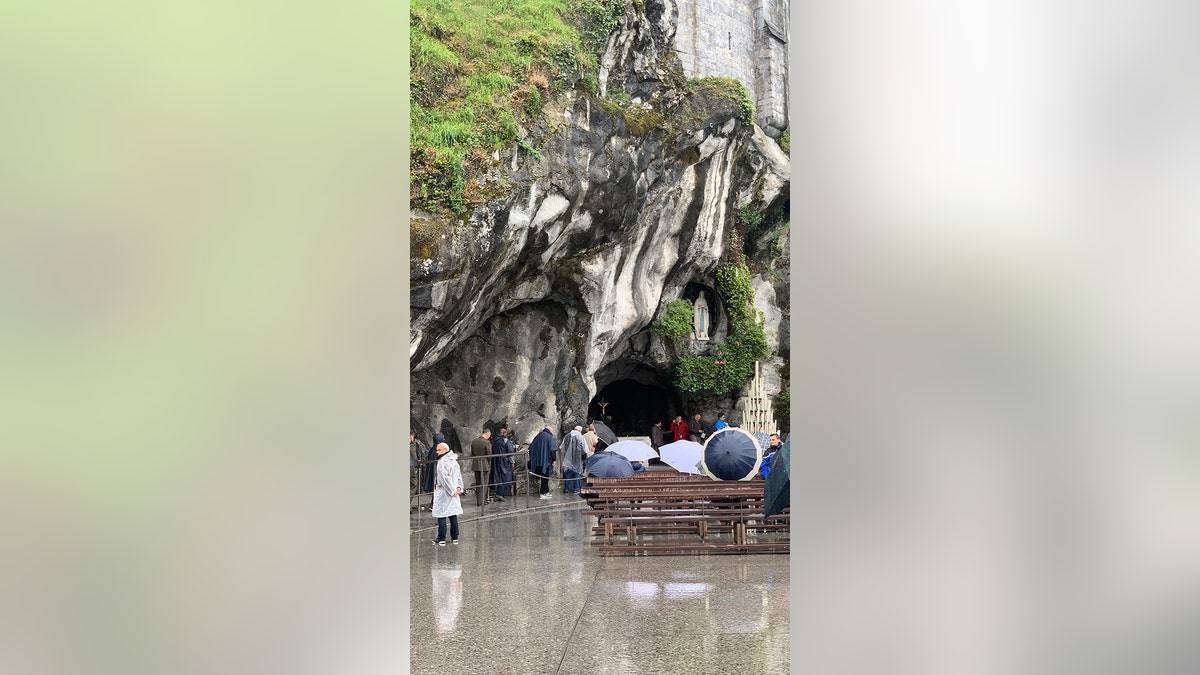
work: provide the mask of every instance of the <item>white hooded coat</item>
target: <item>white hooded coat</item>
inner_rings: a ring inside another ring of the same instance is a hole
[[[463,486],[463,480],[457,457],[452,450],[442,455],[437,464],[432,512],[433,516],[439,518],[463,514],[461,503],[460,496],[454,494],[456,487],[461,494]]]

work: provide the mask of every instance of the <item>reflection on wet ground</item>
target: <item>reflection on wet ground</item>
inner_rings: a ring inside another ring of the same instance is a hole
[[[438,673],[450,670],[477,673],[633,673],[789,673],[789,557],[785,555],[742,555],[601,557],[590,542],[592,520],[579,508],[567,506],[462,523],[461,544],[435,547],[430,529],[413,533],[411,543],[411,673]]]

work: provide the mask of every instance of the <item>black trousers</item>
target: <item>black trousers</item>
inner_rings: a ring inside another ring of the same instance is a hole
[[[546,477],[541,477],[540,480],[540,485],[539,494],[545,494],[549,493],[550,489],[549,484],[549,479]]]
[[[488,495],[488,489],[487,485],[488,471],[474,471],[475,477],[475,483],[476,489],[477,505],[483,505]]]

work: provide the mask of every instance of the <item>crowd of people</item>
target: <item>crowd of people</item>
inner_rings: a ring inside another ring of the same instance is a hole
[[[447,524],[451,543],[458,544],[458,515],[462,514],[461,497],[466,491],[458,455],[453,452],[443,433],[434,433],[432,447],[427,447],[410,431],[410,495],[433,494],[432,515],[438,519],[438,534],[434,544],[446,545]],[[550,480],[562,477],[562,494],[580,494],[586,458],[604,450],[606,445],[597,434],[591,420],[585,425],[576,425],[558,442],[552,427],[548,425],[539,431],[528,445],[529,457],[526,468],[538,482],[539,500],[552,499]],[[474,475],[475,503],[480,506],[496,501],[505,502],[515,485],[517,448],[506,425],[500,423],[493,436],[493,429],[485,426],[470,444],[469,464]],[[703,423],[701,413],[695,412],[689,422],[677,415],[669,426],[670,441],[661,421],[656,421],[649,430],[651,445],[655,451],[669,442],[686,440],[702,443],[712,434],[728,426],[725,413],[718,413],[710,432]],[[782,444],[779,435],[773,433],[764,454],[761,471],[764,478],[769,474],[771,460]],[[648,469],[640,462],[632,462],[635,472],[643,472]]]

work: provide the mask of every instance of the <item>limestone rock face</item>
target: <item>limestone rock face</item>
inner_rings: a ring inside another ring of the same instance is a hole
[[[457,221],[414,212],[411,230],[411,303],[410,351],[413,429],[422,439],[451,426],[466,445],[485,423],[507,422],[518,442],[525,443],[544,426],[582,423],[592,397],[611,380],[637,370],[642,378],[669,380],[669,359],[662,343],[646,329],[665,304],[681,296],[689,281],[712,284],[711,274],[720,261],[738,209],[752,202],[773,206],[788,198],[788,158],[756,127],[738,120],[734,103],[707,93],[686,94],[678,63],[670,59],[675,10],[670,0],[649,0],[630,8],[611,38],[603,61],[605,82],[651,104],[622,109],[575,91],[546,106],[543,121],[532,131],[541,157],[513,148],[501,160],[495,178],[517,188]],[[768,283],[756,290],[756,302],[776,317],[779,289]]]

